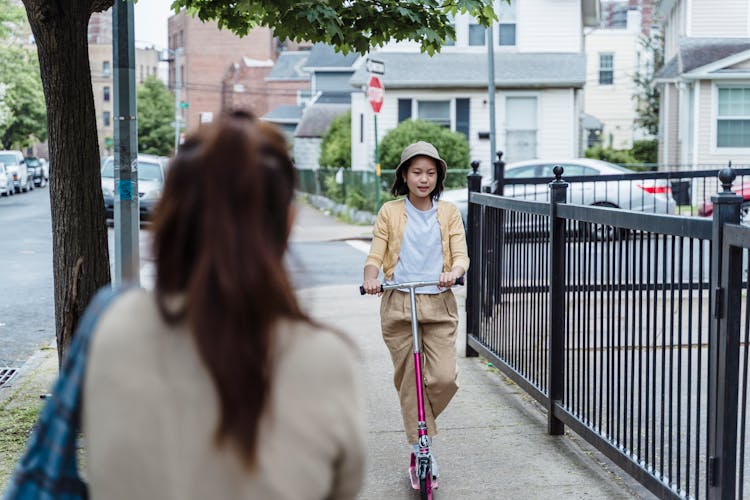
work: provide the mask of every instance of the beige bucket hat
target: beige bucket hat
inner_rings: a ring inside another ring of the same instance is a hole
[[[443,176],[446,173],[447,165],[445,161],[440,157],[436,148],[430,143],[423,141],[418,141],[407,146],[402,152],[399,165],[396,169],[396,176],[402,175],[400,171],[403,165],[416,156],[427,156],[435,159],[442,169]]]

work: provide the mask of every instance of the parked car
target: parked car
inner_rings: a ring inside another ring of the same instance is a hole
[[[17,193],[23,190],[24,192],[29,191],[34,189],[34,184],[33,179],[28,176],[25,160],[23,155],[20,151],[14,150],[2,150],[0,153],[0,163],[3,163],[10,174],[13,180],[15,192]]]
[[[743,197],[740,208],[740,218],[743,223],[750,223],[750,183],[743,183],[738,186],[731,188],[735,193]],[[712,216],[713,212],[713,203],[708,199],[699,207],[698,214],[701,216]]]
[[[47,163],[35,157],[28,157],[25,159],[28,173],[32,178],[35,186],[42,187],[46,185],[49,179],[49,174],[47,168]]]
[[[11,175],[7,171],[4,164],[0,162],[0,195],[5,196],[9,196],[13,195],[15,191],[13,181]]]
[[[160,198],[165,176],[167,163],[166,158],[152,155],[139,154],[137,158],[138,180],[138,192],[140,216],[140,220],[149,220],[153,209],[156,203]],[[107,219],[114,219],[114,200],[115,196],[114,171],[114,159],[111,155],[105,159],[101,172],[101,182],[106,214]]]
[[[558,164],[564,168],[563,179],[567,177],[590,177],[592,181],[572,182],[568,189],[568,203],[627,209],[662,214],[674,214],[677,207],[671,195],[671,187],[667,180],[629,180],[607,181],[606,176],[633,173],[633,171],[615,164],[595,159],[577,158],[578,159],[548,161],[534,160],[511,163],[505,166],[504,175],[506,179],[538,178],[554,180],[553,167]],[[504,195],[510,197],[538,201],[549,201],[549,190],[547,182],[540,184],[505,184]],[[440,198],[454,203],[459,207],[465,224],[468,208],[467,189],[463,188],[445,191]],[[483,184],[489,187],[489,180],[483,180]]]

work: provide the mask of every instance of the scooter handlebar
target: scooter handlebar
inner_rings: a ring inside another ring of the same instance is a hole
[[[464,276],[456,278],[455,285],[459,286],[463,286],[465,283]],[[440,282],[431,282],[422,284],[417,286],[413,285],[415,288],[419,286],[425,286],[436,285]],[[401,286],[406,286],[410,284],[395,284],[388,287],[390,288],[398,288]],[[366,294],[364,287],[360,285],[359,289],[362,296]],[[380,287],[381,294],[384,290],[382,283]]]

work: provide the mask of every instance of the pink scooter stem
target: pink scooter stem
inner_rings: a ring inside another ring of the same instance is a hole
[[[413,342],[413,347],[418,409],[418,416],[419,428],[418,432],[419,438],[427,434],[425,420],[423,386],[418,328],[415,288],[411,287],[409,288],[411,311],[411,318]],[[420,447],[422,440],[420,439]]]

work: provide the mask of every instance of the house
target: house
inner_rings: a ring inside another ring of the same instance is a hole
[[[650,70],[650,55],[641,41],[643,30],[641,9],[635,4],[631,9],[626,2],[615,3],[610,2],[611,24],[588,32],[585,36],[585,43],[587,63],[587,76],[584,94],[584,110],[587,120],[593,117],[601,122],[601,129],[589,128],[584,124],[584,140],[588,146],[596,142],[619,149],[630,149],[634,140],[646,138],[646,132],[636,124],[637,110],[633,98],[637,91],[634,79],[637,74],[644,75]],[[624,7],[626,10],[615,10],[614,7]]]
[[[303,69],[311,75],[310,99],[305,105],[304,111],[294,134],[294,155],[295,165],[301,169],[318,169],[322,139],[331,123],[336,117],[347,112],[350,108],[352,88],[349,82],[355,70],[353,65],[360,57],[356,54],[344,54],[336,51],[332,46],[320,43],[312,47]]]
[[[661,0],[657,6],[657,12],[663,19],[666,64],[655,74],[655,82],[661,87],[659,145],[659,162],[672,168],[699,168],[711,165],[725,165],[728,161],[745,162],[750,152],[750,3],[739,0],[724,0],[718,9],[715,0]]]
[[[599,21],[599,0],[513,0],[510,4],[498,1],[495,7],[501,21],[493,26],[497,149],[504,151],[508,162],[540,157],[574,157],[580,154],[580,118],[583,108],[582,90],[586,79],[583,26],[597,26]],[[457,15],[455,21],[456,39],[448,42],[441,52],[431,57],[421,53],[415,43],[394,43],[368,56],[385,64],[385,71],[381,79],[386,92],[377,123],[379,139],[406,119],[426,119],[466,135],[469,141],[471,159],[481,159],[484,173],[488,173],[490,160],[488,85],[486,30],[469,15]],[[375,138],[373,112],[367,100],[365,89],[369,76],[365,65],[360,64],[350,82],[358,90],[352,94],[352,165],[354,169],[374,169]],[[468,165],[451,165],[450,168],[466,168]],[[382,165],[392,169],[396,165]]]

